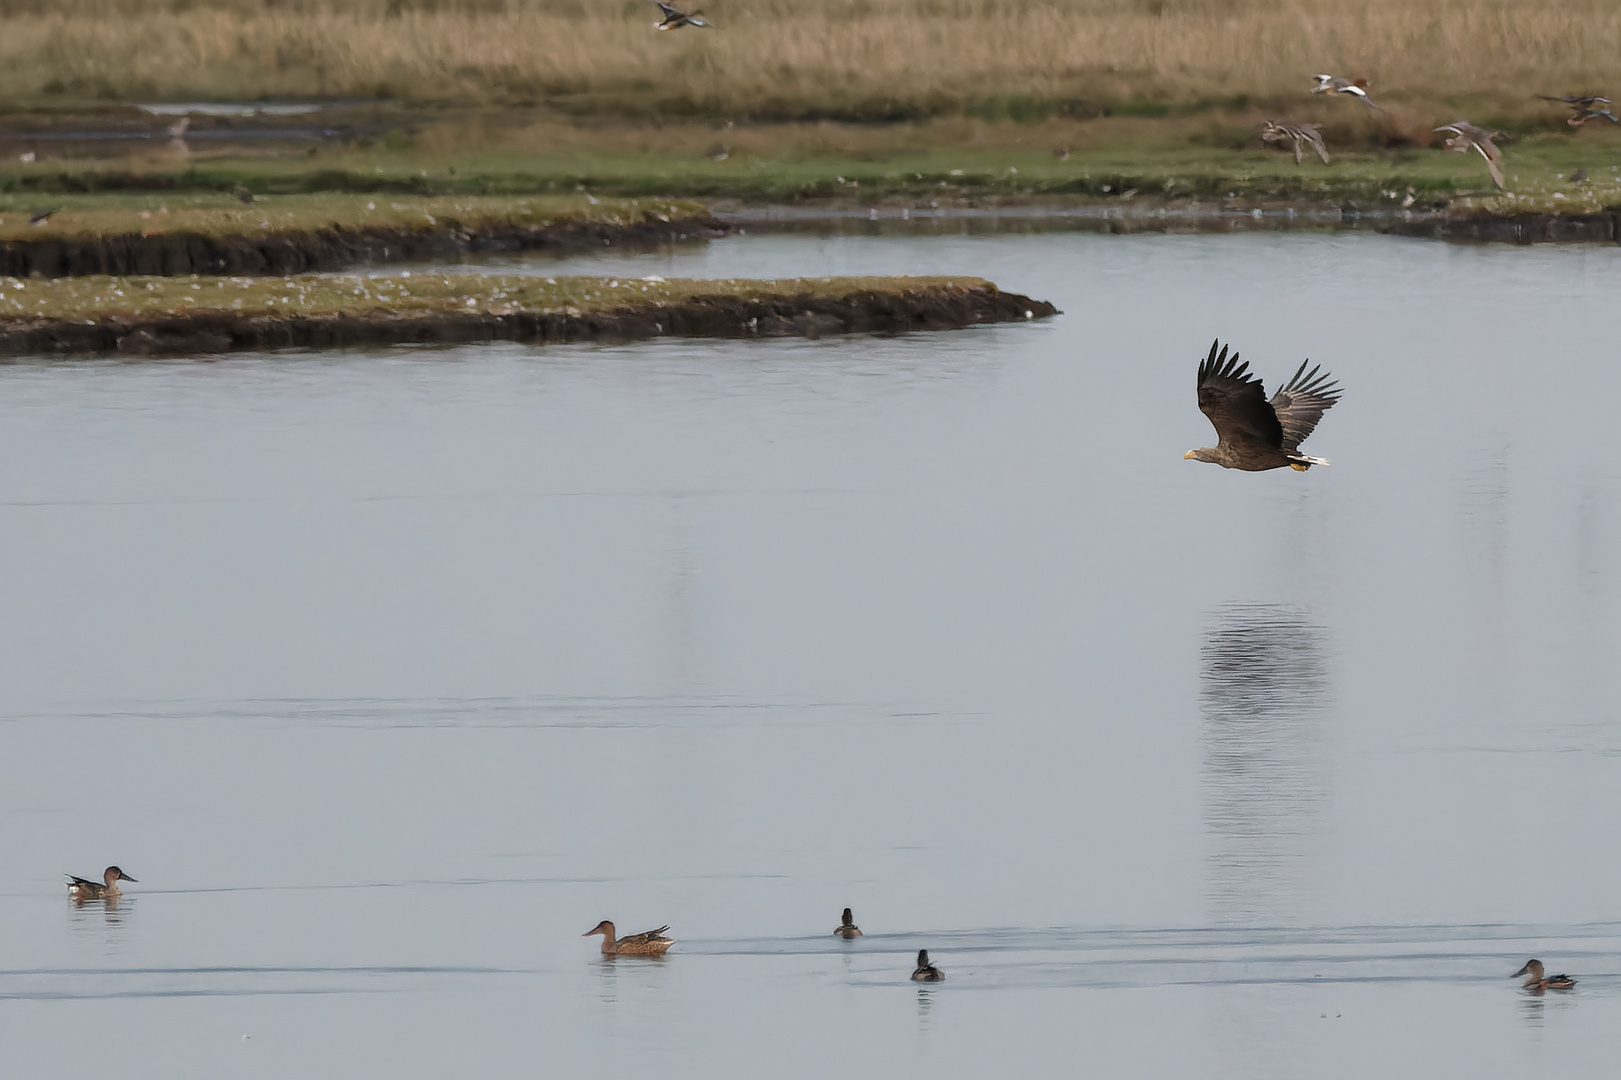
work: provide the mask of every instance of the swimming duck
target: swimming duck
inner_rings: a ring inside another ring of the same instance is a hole
[[[1361,78],[1350,80],[1325,74],[1317,74],[1313,76],[1318,84],[1312,88],[1311,93],[1327,93],[1335,95],[1347,95],[1355,98],[1374,111],[1383,113],[1385,111],[1372,102],[1367,92],[1367,81]]]
[[[1447,149],[1461,153],[1467,153],[1472,149],[1479,152],[1485,160],[1492,179],[1500,190],[1507,187],[1500,167],[1501,153],[1492,141],[1494,136],[1501,136],[1501,132],[1489,132],[1462,119],[1452,124],[1436,127],[1434,131],[1451,133],[1445,144]]]
[[[1538,959],[1531,959],[1519,970],[1509,977],[1517,978],[1523,975],[1529,975],[1523,984],[1523,988],[1534,993],[1540,993],[1548,989],[1565,990],[1573,988],[1576,981],[1564,973],[1546,978],[1544,966]]]
[[[1537,95],[1543,99],[1562,103],[1572,110],[1573,115],[1567,119],[1567,124],[1573,127],[1583,127],[1588,120],[1600,117],[1607,119],[1614,123],[1621,123],[1621,118],[1607,108],[1596,107],[1611,105],[1610,99],[1595,95],[1567,95],[1559,96]]]
[[[911,976],[912,981],[927,982],[937,982],[945,980],[945,973],[930,963],[926,950],[920,950],[917,959],[917,966]]]
[[[852,910],[848,907],[843,910],[841,925],[834,930],[834,935],[849,940],[862,936],[861,930],[853,923]]]
[[[616,939],[614,923],[605,920],[582,936],[601,934],[604,938],[601,950],[604,955],[625,955],[662,956],[674,943],[673,939],[662,936],[669,928],[668,924],[657,929],[629,936],[623,939]]]
[[[122,894],[116,882],[123,880],[133,882],[138,881],[125,874],[118,866],[108,866],[104,872],[104,883],[99,883],[68,874],[69,880],[67,884],[69,896],[76,901],[101,900],[117,898]]]
[[[672,30],[687,26],[711,29],[711,25],[701,18],[702,10],[695,10],[690,15],[661,0],[653,0],[660,9],[664,16],[662,20],[654,25],[657,30]]]
[[[1316,124],[1294,124],[1267,120],[1260,136],[1263,142],[1273,143],[1292,142],[1295,163],[1299,165],[1302,161],[1304,147],[1309,144],[1325,165],[1331,162],[1323,139]]]

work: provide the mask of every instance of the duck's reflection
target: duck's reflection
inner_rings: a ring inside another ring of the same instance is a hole
[[[616,1004],[618,996],[617,965],[611,962],[614,957],[603,957],[593,961],[597,979],[597,996],[602,1003],[610,1006]]]
[[[1236,605],[1216,611],[1200,655],[1204,809],[1209,846],[1208,885],[1212,917],[1216,923],[1253,925],[1291,920],[1301,912],[1308,860],[1326,796],[1328,778],[1323,745],[1325,721],[1331,697],[1322,631],[1302,611],[1278,605]]]
[[[132,897],[69,901],[70,923],[74,934],[88,940],[101,940],[105,948],[115,951],[120,950],[125,946],[126,920],[134,914],[137,903]]]
[[[918,1030],[920,1034],[926,1034],[930,1029],[930,1016],[933,1005],[933,989],[920,986],[917,990],[917,1005],[918,1009],[917,1018]]]
[[[1545,1017],[1544,1013],[1545,1003],[1540,997],[1522,995],[1519,1005],[1521,1017],[1528,1029],[1539,1035],[1543,1027]]]

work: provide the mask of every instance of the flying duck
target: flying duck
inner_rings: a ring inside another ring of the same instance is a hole
[[[1331,162],[1317,124],[1294,124],[1267,120],[1260,136],[1263,142],[1272,143],[1292,142],[1294,161],[1298,166],[1302,161],[1304,147],[1309,145],[1325,165]]]
[[[1464,120],[1460,120],[1451,124],[1438,127],[1433,131],[1451,133],[1445,144],[1448,150],[1466,154],[1472,149],[1480,153],[1497,188],[1501,190],[1507,187],[1500,167],[1501,153],[1492,141],[1493,137],[1502,133],[1486,131]]]
[[[712,26],[700,17],[702,10],[696,10],[689,14],[683,12],[662,0],[652,0],[660,9],[665,18],[655,24],[655,29],[663,31],[678,29],[685,26],[708,28]]]

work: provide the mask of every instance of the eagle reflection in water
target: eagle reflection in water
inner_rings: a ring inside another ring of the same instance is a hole
[[[1325,727],[1331,697],[1322,631],[1303,611],[1279,605],[1233,605],[1216,610],[1201,650],[1200,683],[1202,770],[1211,913],[1218,925],[1285,921],[1302,910],[1309,861],[1327,794],[1328,774],[1325,753]]]

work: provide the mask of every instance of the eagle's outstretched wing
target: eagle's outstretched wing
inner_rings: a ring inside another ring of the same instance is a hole
[[[1296,452],[1299,446],[1312,432],[1324,413],[1335,404],[1341,392],[1337,383],[1326,373],[1321,373],[1320,365],[1314,367],[1309,374],[1305,371],[1308,360],[1302,363],[1296,374],[1271,400],[1270,405],[1282,430],[1281,448],[1289,452]]]
[[[1227,347],[1221,347],[1218,356],[1219,341],[1213,343],[1208,357],[1201,363],[1198,373],[1198,402],[1200,410],[1208,417],[1217,431],[1219,442],[1228,444],[1259,443],[1274,448],[1282,448],[1284,432],[1273,406],[1267,402],[1261,380],[1248,374],[1248,363],[1239,364],[1239,354],[1234,352],[1229,359]]]

